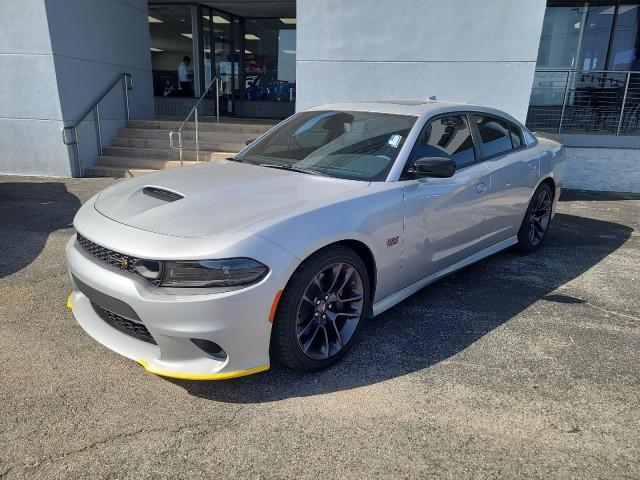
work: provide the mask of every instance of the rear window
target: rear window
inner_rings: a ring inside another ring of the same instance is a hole
[[[514,149],[519,148],[523,145],[524,141],[523,140],[522,131],[515,125],[511,123],[509,125],[511,136],[512,144]]]
[[[473,119],[476,124],[480,136],[482,152],[484,157],[488,157],[507,152],[513,148],[512,143],[511,134],[508,123],[504,120],[491,116],[473,114]]]

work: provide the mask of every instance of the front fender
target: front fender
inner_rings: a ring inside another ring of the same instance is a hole
[[[371,252],[376,266],[376,278],[375,299],[384,298],[397,290],[397,284],[401,262],[403,226],[402,192],[395,182],[377,184],[377,188],[368,189],[364,195],[360,194],[326,205],[316,207],[261,229],[257,234],[279,246],[302,261],[319,250],[337,242],[353,240],[363,243]]]

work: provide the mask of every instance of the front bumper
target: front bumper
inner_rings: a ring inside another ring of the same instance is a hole
[[[157,287],[143,279],[105,264],[92,257],[77,243],[75,234],[68,242],[65,255],[73,287],[68,303],[77,322],[93,338],[107,347],[139,363],[151,373],[174,378],[196,380],[226,379],[260,372],[269,369],[270,311],[278,292],[283,288],[297,260],[271,243],[257,237],[252,240],[261,251],[260,260],[271,267],[270,273],[259,283],[246,288],[225,292],[190,289],[171,290]],[[153,338],[154,344],[129,335],[107,323],[97,307],[112,308],[103,304],[109,301],[127,305]],[[209,355],[190,339],[208,340],[217,343],[227,355],[222,357]],[[282,265],[279,270],[272,265]]]

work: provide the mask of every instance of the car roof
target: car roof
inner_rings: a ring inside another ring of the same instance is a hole
[[[410,100],[383,100],[357,101],[327,104],[314,107],[307,109],[310,111],[323,111],[327,110],[348,111],[362,111],[403,115],[422,116],[431,116],[454,111],[476,111],[500,116],[508,119],[521,126],[521,123],[505,112],[493,108],[459,102],[455,102],[434,100]]]

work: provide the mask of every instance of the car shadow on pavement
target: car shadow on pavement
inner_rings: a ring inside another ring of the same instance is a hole
[[[583,300],[555,292],[558,288],[587,271],[621,246],[631,235],[633,229],[616,223],[558,213],[553,223],[550,233],[541,249],[528,256],[509,250],[482,261],[423,289],[395,307],[365,324],[359,341],[343,359],[331,368],[315,374],[297,374],[275,363],[267,373],[223,382],[193,382],[169,380],[187,390],[191,395],[217,401],[237,403],[254,403],[321,394],[364,386],[425,369],[457,354],[540,299],[558,303],[579,303]]]
[[[56,230],[70,228],[74,217],[81,204],[79,198],[68,191],[64,183],[58,182],[0,182],[0,248],[3,253],[0,257],[0,279],[23,269],[40,255],[50,234]]]

